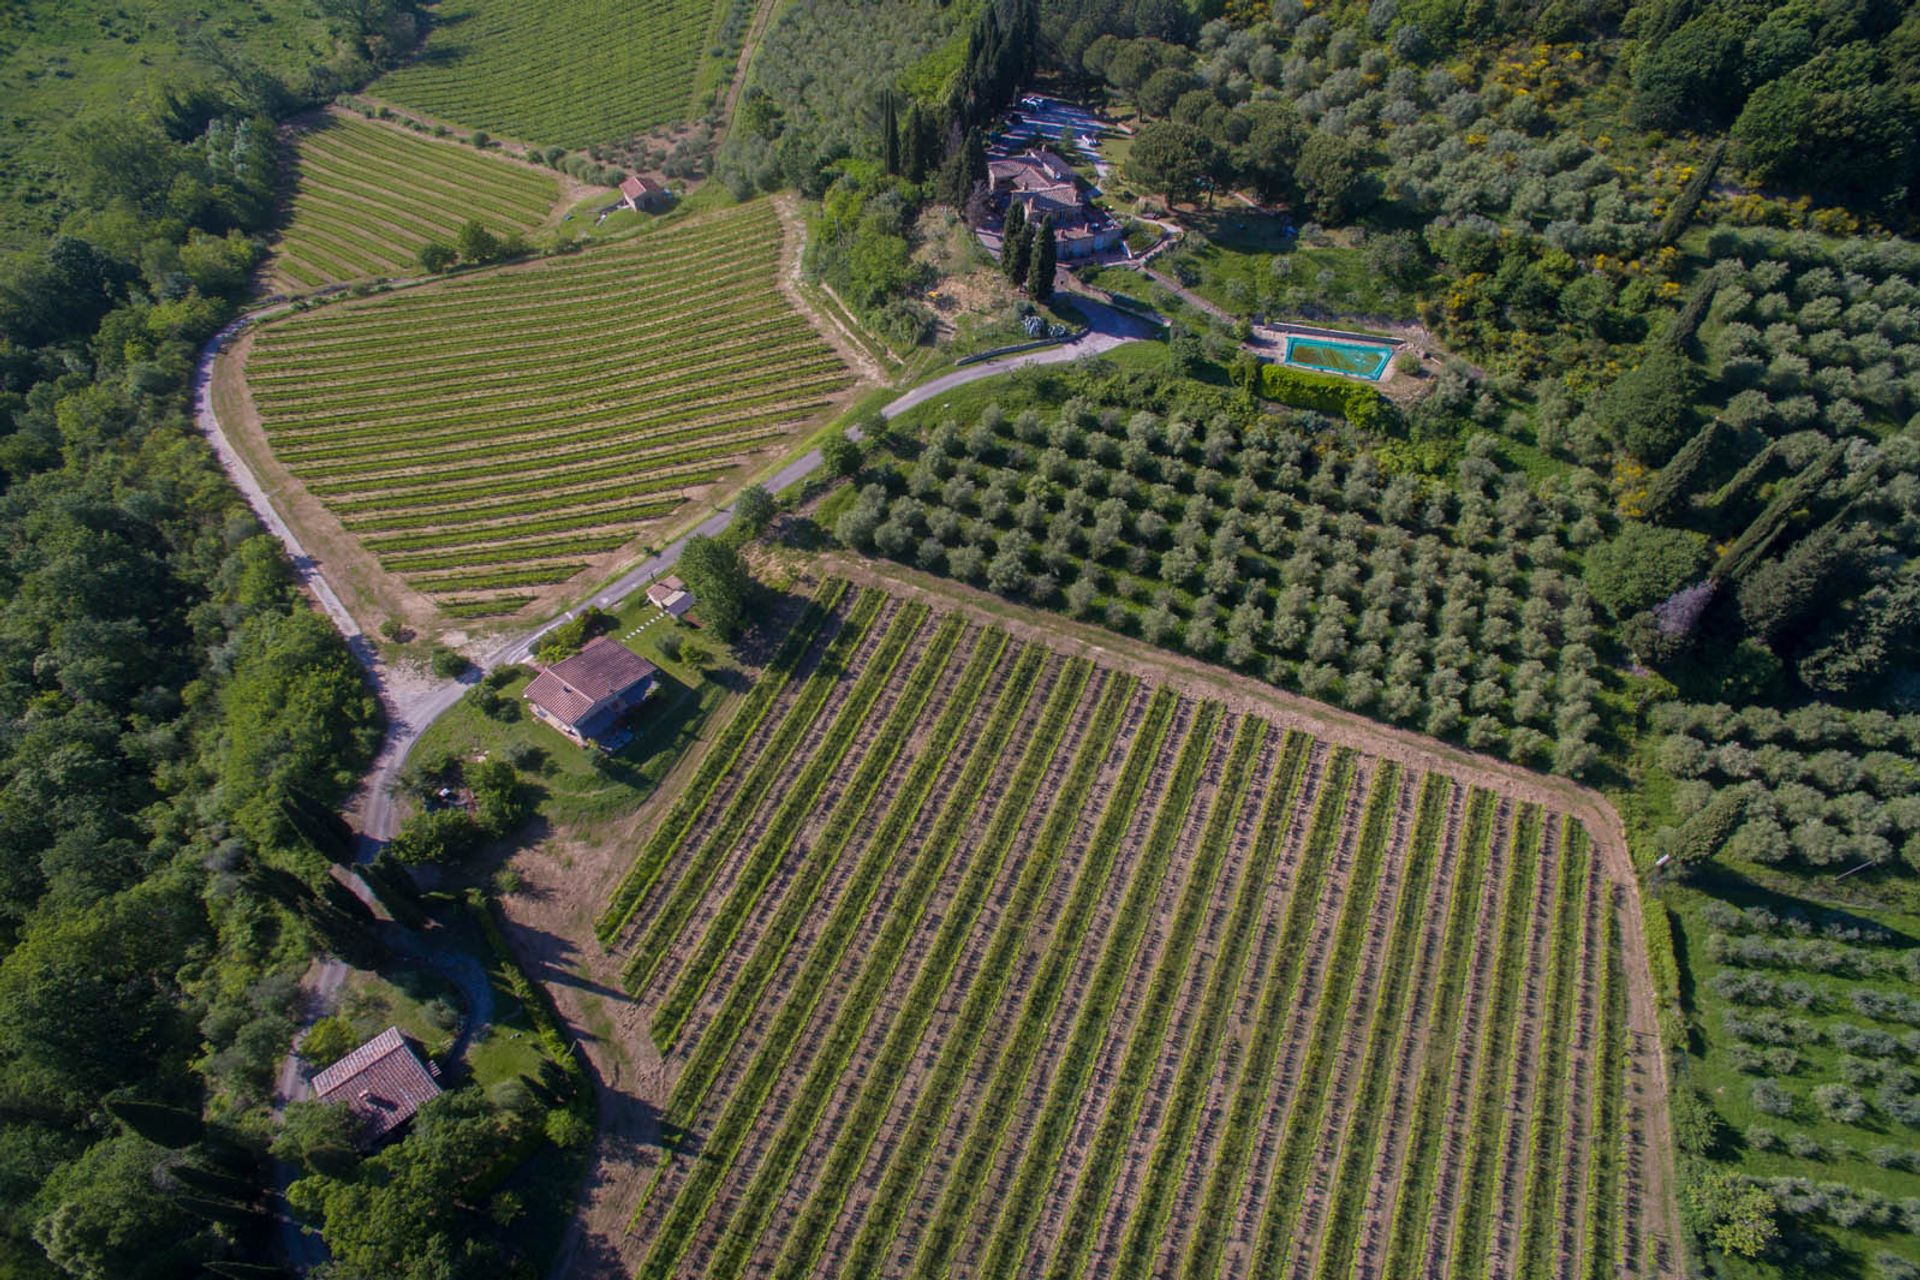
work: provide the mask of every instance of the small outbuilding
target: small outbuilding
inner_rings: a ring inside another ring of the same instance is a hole
[[[609,736],[623,715],[651,695],[658,686],[659,669],[610,636],[600,636],[589,642],[580,652],[540,672],[523,693],[535,717],[582,746]]]
[[[311,1086],[318,1101],[345,1104],[358,1123],[358,1139],[365,1148],[377,1146],[407,1122],[427,1102],[442,1092],[431,1066],[422,1061],[397,1028],[392,1026],[312,1077]]]
[[[686,589],[683,581],[676,576],[663,579],[650,585],[647,590],[648,601],[675,618],[683,617],[695,603],[695,597]]]
[[[652,212],[663,208],[670,200],[670,194],[663,185],[641,175],[633,175],[625,179],[619,186],[621,208]]]

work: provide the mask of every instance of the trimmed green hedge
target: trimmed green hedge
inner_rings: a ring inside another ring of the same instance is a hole
[[[1261,394],[1263,398],[1299,408],[1340,415],[1362,430],[1383,434],[1396,433],[1401,423],[1394,406],[1370,386],[1333,376],[1308,373],[1282,364],[1268,363],[1261,368]]]

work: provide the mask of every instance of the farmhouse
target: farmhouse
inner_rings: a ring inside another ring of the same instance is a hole
[[[683,581],[675,575],[650,585],[647,590],[647,597],[650,603],[676,618],[683,617],[695,603],[695,597],[686,589]]]
[[[581,652],[546,669],[529,684],[524,695],[536,717],[583,747],[610,734],[621,716],[653,693],[658,683],[658,668],[614,639],[602,635],[587,644]]]
[[[1124,232],[1117,222],[1089,203],[1072,168],[1055,153],[1045,150],[1032,150],[988,161],[990,192],[1002,211],[1018,202],[1030,224],[1049,217],[1055,229],[1058,256],[1063,259],[1085,258],[1119,247]]]
[[[620,207],[640,211],[653,211],[662,207],[669,201],[669,194],[665,188],[652,180],[639,175],[633,175],[624,180],[619,187],[621,196]]]
[[[311,1082],[315,1096],[324,1103],[345,1103],[358,1123],[358,1139],[366,1148],[376,1146],[409,1120],[421,1106],[442,1092],[432,1068],[421,1060],[396,1027],[391,1027],[315,1075]]]

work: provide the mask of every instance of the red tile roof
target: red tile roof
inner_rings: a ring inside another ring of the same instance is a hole
[[[441,1093],[441,1088],[395,1027],[391,1027],[317,1074],[311,1080],[315,1096],[327,1103],[345,1103],[361,1123],[368,1143],[376,1142],[410,1118],[423,1104]]]
[[[541,672],[527,687],[524,696],[563,724],[578,725],[597,705],[657,674],[658,668],[609,636],[600,636],[588,643],[581,652]]]
[[[619,186],[621,193],[631,199],[637,199],[647,195],[656,194],[664,190],[660,185],[640,175],[633,175],[625,179]]]

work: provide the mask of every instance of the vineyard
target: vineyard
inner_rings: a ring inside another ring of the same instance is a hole
[[[644,525],[673,514],[758,452],[780,444],[849,385],[848,369],[773,285],[783,250],[781,223],[764,201],[578,257],[472,276],[274,325],[260,334],[247,361],[248,387],[276,458],[394,573],[459,617],[511,612],[632,541]]]
[[[635,5],[606,0],[549,0],[537,5],[505,0],[442,0],[435,10],[434,27],[418,59],[376,82],[373,92],[382,99],[445,121],[534,142],[575,147],[616,140],[696,115],[696,81],[702,56],[719,23],[715,0],[645,0]]]
[[[1575,820],[1517,798],[1332,743],[885,593],[827,581],[641,848],[597,925],[674,1071],[663,1114],[684,1141],[655,1160],[630,1220],[642,1276],[1285,1276],[1612,1276],[1651,1273],[1647,1093],[1634,1085],[1622,924],[1633,900]]]
[[[543,222],[560,196],[557,179],[534,169],[341,116],[327,114],[318,125],[300,132],[295,149],[296,186],[289,220],[271,267],[275,283],[282,291],[301,292],[328,284],[372,277],[419,275],[418,250],[431,239],[451,243],[460,225],[472,218],[499,236],[526,231]]]

